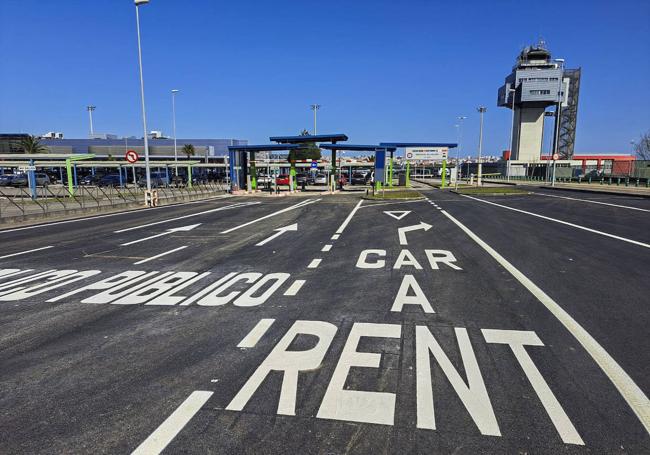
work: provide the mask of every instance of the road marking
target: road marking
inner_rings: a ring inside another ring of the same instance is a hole
[[[465,195],[462,195],[463,197],[510,210],[522,213],[536,217],[566,225],[583,230],[615,239],[641,246],[646,248],[650,248],[650,244],[648,244],[638,241],[603,232],[590,228],[565,221],[530,212],[523,210],[488,201]]]
[[[323,252],[329,252],[331,250],[332,246],[331,244],[326,244],[326,246],[325,244],[321,250]]]
[[[299,224],[295,223],[294,224],[279,228],[275,229],[277,232],[265,239],[256,244],[256,246],[262,246],[265,244],[278,237],[284,233],[288,231],[297,231],[298,229],[298,225]]]
[[[408,243],[406,237],[406,233],[411,231],[420,230],[428,231],[432,226],[432,225],[422,222],[418,223],[420,224],[408,226],[398,228],[398,234],[400,245],[407,245]]]
[[[243,202],[208,210],[186,215],[141,225],[114,231],[114,233],[121,233],[139,229],[165,223],[176,221],[206,214],[226,210],[228,209],[244,207],[252,205],[260,204],[260,202]]]
[[[170,254],[184,249],[188,247],[186,246],[182,246],[169,251],[168,251],[140,261],[134,263],[134,265],[137,265],[145,263],[150,261]]]
[[[221,234],[226,234],[255,223],[278,215],[295,209],[300,208],[313,203],[320,201],[322,199],[313,199],[306,201],[301,201],[300,203],[293,205],[272,213],[245,223],[226,230],[221,232]]]
[[[384,211],[383,213],[397,220],[401,220],[402,219],[406,216],[412,212],[410,211]]]
[[[273,323],[274,323],[275,319],[261,319],[249,333],[240,342],[237,346],[239,348],[251,348],[255,347],[258,342],[267,331]]]
[[[644,393],[632,379],[598,342],[575,320],[557,303],[541,289],[496,251],[481,239],[477,235],[446,211],[441,212],[489,254],[540,301],[576,339],[590,355],[612,382],[639,419],[649,434],[650,432],[650,401]]]
[[[650,212],[650,210],[636,207],[622,205],[591,200],[587,199],[571,198],[573,197],[555,195],[540,193],[532,192],[532,194],[549,197],[558,198],[577,201],[590,203],[611,206],[621,208],[646,212]]]
[[[295,280],[289,288],[285,291],[284,295],[287,296],[293,296],[297,295],[297,294],[302,287],[306,281],[307,280]]]
[[[362,198],[353,209],[348,216],[339,227],[335,233],[340,235],[345,229],[351,220],[353,216],[354,216],[361,206],[363,202]]]
[[[167,231],[140,239],[120,244],[120,246],[127,246],[138,243],[155,238],[171,234],[177,232],[185,232],[194,229],[202,223],[197,224],[191,225],[174,228],[168,229]]]
[[[142,213],[142,208],[137,209],[108,214],[93,216],[78,218],[70,220],[65,220],[42,224],[10,229],[0,230],[0,234],[17,231],[33,229],[55,225],[71,223],[115,216],[138,213]],[[219,196],[195,201],[171,204],[147,209],[148,211],[162,209],[184,205],[187,205],[199,203],[204,203],[211,200],[216,199],[230,198],[230,195]]]
[[[155,431],[132,452],[132,455],[152,455],[161,453],[165,448],[208,400],[212,396],[214,392],[208,391],[194,391],[189,396]]]
[[[308,268],[312,269],[318,267],[322,260],[321,258],[316,258],[318,259],[313,259],[308,266]]]
[[[340,236],[340,234],[334,234],[333,236],[332,234],[331,240],[338,240]]]
[[[45,246],[47,247],[43,247],[24,251],[16,253],[0,256],[0,259],[8,258],[21,255],[27,254],[33,252],[49,249],[55,247],[53,246]]]

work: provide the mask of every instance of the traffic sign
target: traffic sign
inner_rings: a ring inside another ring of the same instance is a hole
[[[559,154],[555,153],[554,155],[553,153],[553,160],[559,160]]]
[[[34,171],[36,170],[36,166],[32,165],[27,165],[29,166],[21,166],[17,169],[19,169],[19,171],[24,172]]]
[[[138,154],[133,150],[128,150],[125,155],[125,160],[132,164],[137,162],[139,158]]]
[[[312,169],[316,169],[318,166],[318,162],[316,161],[312,161],[311,163],[311,167]]]
[[[448,153],[448,147],[438,147],[434,148],[421,149],[411,148],[405,148],[405,159],[408,161],[423,161],[446,160]]]

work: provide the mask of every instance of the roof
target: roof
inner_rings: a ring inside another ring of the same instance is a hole
[[[320,148],[324,149],[333,150],[363,151],[395,151],[396,147],[391,146],[377,145],[363,145],[341,144],[321,144]]]
[[[273,142],[284,143],[294,143],[317,142],[332,142],[347,141],[348,139],[347,135],[343,134],[322,134],[320,135],[310,135],[288,136],[280,136],[270,137],[269,140]]]
[[[443,143],[421,142],[383,142],[379,144],[382,146],[387,146],[399,148],[410,147],[440,147],[455,148],[459,145],[455,143]]]
[[[295,149],[301,147],[296,144],[267,144],[265,145],[240,145],[228,146],[228,151],[246,151],[250,152],[265,151],[282,151]]]

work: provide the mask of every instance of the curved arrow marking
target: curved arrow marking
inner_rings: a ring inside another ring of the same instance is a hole
[[[420,230],[428,231],[433,226],[423,222],[418,223],[420,224],[415,225],[398,228],[398,233],[400,245],[407,245],[408,243],[406,237],[406,233],[411,231]]]

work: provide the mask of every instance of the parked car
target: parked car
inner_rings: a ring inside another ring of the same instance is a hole
[[[102,176],[100,175],[87,175],[80,179],[79,182],[80,185],[97,185],[100,180],[101,180]]]
[[[101,177],[97,184],[98,186],[107,187],[113,187],[120,186],[121,184],[121,179],[119,174],[108,174]]]
[[[327,185],[327,176],[324,174],[320,173],[316,175],[314,179],[314,185]]]
[[[280,174],[276,179],[276,185],[289,185],[289,175],[287,174]]]
[[[354,185],[364,185],[368,183],[370,177],[370,173],[368,171],[367,173],[361,172],[354,172],[352,175],[351,180],[351,184]]]
[[[296,175],[296,181],[298,185],[302,185],[303,183],[306,185],[310,185],[314,183],[314,178],[311,174],[307,173],[300,173]]]
[[[150,175],[151,183],[151,187],[154,188],[163,187],[169,185],[169,180],[166,172],[151,172]],[[146,176],[143,176],[137,181],[137,185],[141,187],[146,187]]]
[[[11,185],[15,187],[25,187],[29,185],[28,173],[23,173],[21,174],[17,174],[13,177],[11,181]],[[34,173],[36,186],[48,186],[50,183],[50,179],[48,175],[44,173]]]
[[[14,174],[4,174],[0,175],[0,186],[11,186],[12,182],[12,181],[15,176]]]

